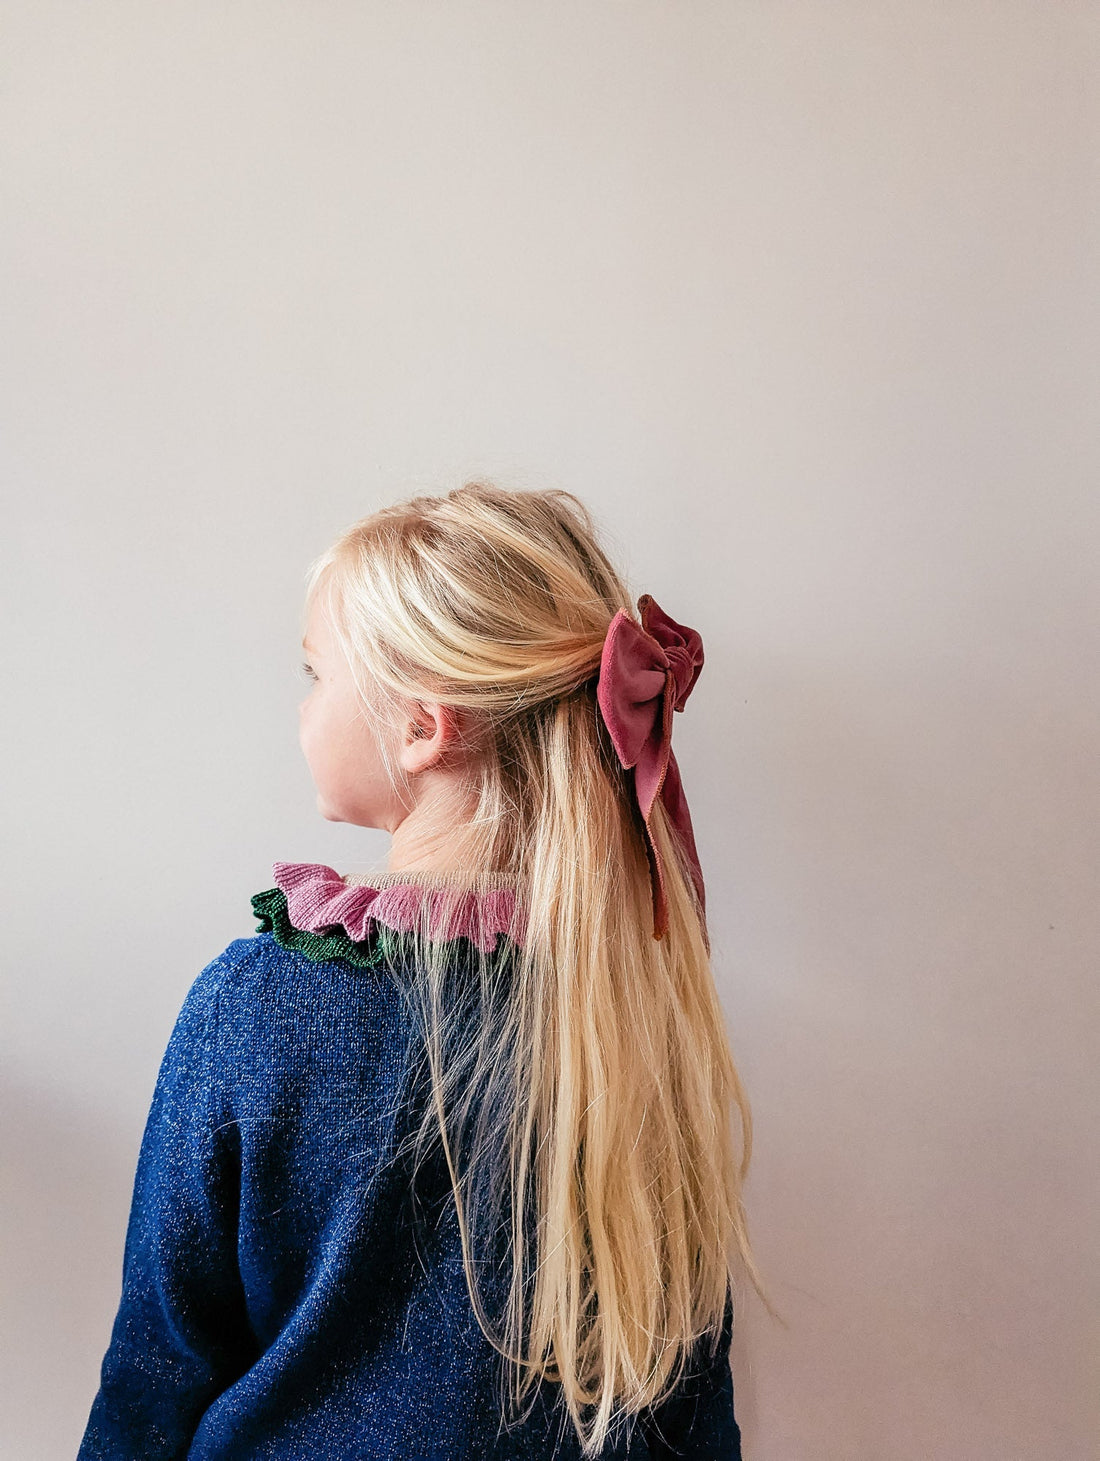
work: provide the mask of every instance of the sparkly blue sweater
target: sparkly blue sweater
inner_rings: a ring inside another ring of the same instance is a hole
[[[465,1278],[457,1219],[445,1163],[423,1164],[413,1185],[399,1150],[424,1098],[424,1077],[410,1004],[379,954],[380,923],[355,940],[337,925],[316,933],[290,922],[285,894],[276,887],[252,898],[262,932],[235,941],[197,976],[186,995],[162,1060],[139,1152],[123,1260],[121,1298],[77,1461],[313,1461],[470,1461],[581,1456],[579,1440],[552,1382],[541,1382],[534,1407],[521,1423],[501,1415],[499,1356],[476,1322]],[[712,1335],[669,1400],[621,1425],[600,1453],[601,1461],[677,1457],[735,1461],[741,1456],[729,1360],[733,1306],[729,1303],[715,1352]],[[456,937],[455,959],[470,946]]]

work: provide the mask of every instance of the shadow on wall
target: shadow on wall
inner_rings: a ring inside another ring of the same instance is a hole
[[[6,1259],[6,1299],[3,1343],[11,1395],[20,1401],[9,1405],[4,1454],[14,1457],[70,1457],[76,1454],[99,1382],[99,1371],[121,1294],[123,1248],[142,1130],[129,1139],[92,1111],[65,1105],[59,1096],[2,1078],[0,1106],[6,1114],[2,1151],[7,1193],[0,1224],[0,1239]]]

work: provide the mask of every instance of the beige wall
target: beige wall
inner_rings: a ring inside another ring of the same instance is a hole
[[[414,3],[23,3],[3,6],[2,394],[8,608],[5,1095],[8,1457],[73,1456],[116,1305],[133,1166],[157,1065],[187,985],[226,942],[254,931],[249,899],[281,858],[365,867],[385,852],[382,835],[320,822],[296,739],[298,613],[304,565],[340,527],[383,501],[485,472],[507,484],[567,486],[593,504],[633,585],[703,632],[708,662],[675,742],[708,879],[721,992],[757,1123],[748,1198],[753,1237],[785,1331],[746,1298],[735,1342],[736,1403],[751,1461],[1084,1461],[1098,1451],[1097,1036],[1100,667],[1097,456],[1098,30],[1096,3]]]

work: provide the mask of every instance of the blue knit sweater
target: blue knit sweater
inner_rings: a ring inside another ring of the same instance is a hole
[[[124,1254],[121,1298],[77,1461],[306,1461],[450,1461],[581,1456],[578,1439],[552,1383],[542,1382],[531,1415],[510,1430],[500,1415],[500,1357],[477,1325],[466,1284],[456,1214],[444,1162],[420,1169],[413,1194],[405,1161],[394,1159],[425,1094],[415,1023],[391,968],[378,962],[381,923],[354,941],[340,927],[314,932],[291,923],[284,893],[272,888],[252,899],[262,932],[233,942],[197,976],[187,993],[161,1063],[139,1153]],[[716,1354],[705,1347],[670,1400],[628,1422],[599,1454],[607,1460],[680,1457],[733,1461],[741,1456],[729,1361],[733,1307],[729,1302]],[[461,936],[451,943],[459,962],[471,946]]]

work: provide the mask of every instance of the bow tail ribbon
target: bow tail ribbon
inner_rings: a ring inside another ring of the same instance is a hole
[[[705,910],[705,888],[691,818],[675,756],[670,747],[671,725],[675,695],[675,685],[670,671],[662,697],[661,729],[655,745],[650,743],[652,754],[639,760],[634,767],[635,791],[644,826],[653,897],[654,938],[662,938],[668,928],[668,902],[664,865],[651,829],[652,811],[657,798],[662,802],[667,817],[684,850],[701,907]]]
[[[705,888],[690,815],[674,754],[670,751],[668,764],[661,788],[660,797],[670,821],[686,853],[689,869],[701,908],[705,915]],[[668,923],[667,895],[662,861],[657,852],[648,817],[645,817],[647,846],[651,864],[654,898],[654,925],[655,937],[661,937],[667,929]]]

